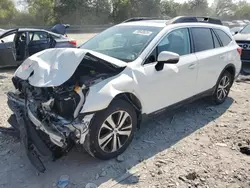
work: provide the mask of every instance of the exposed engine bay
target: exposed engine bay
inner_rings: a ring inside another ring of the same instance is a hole
[[[88,127],[90,124],[91,120],[94,116],[94,113],[90,114],[81,114],[80,112],[85,102],[90,87],[108,78],[119,74],[125,67],[117,67],[109,63],[90,54],[86,54],[72,76],[65,82],[59,86],[53,87],[36,87],[31,85],[28,79],[24,80],[18,77],[13,77],[12,81],[16,89],[16,93],[8,92],[9,106],[16,115],[19,122],[24,122],[24,126],[26,126],[26,137],[29,137],[29,132],[34,129],[38,134],[40,138],[49,149],[53,151],[53,148],[64,150],[68,150],[72,143],[83,144],[88,133]],[[33,152],[37,152],[33,148],[39,148],[36,150],[43,150],[37,146],[38,141],[31,136],[31,141],[22,141],[26,144],[27,152],[31,147]],[[43,171],[46,169],[41,167],[42,163],[37,164],[37,159],[31,158],[36,155],[38,159],[39,154],[27,154],[34,166],[36,166],[39,171]],[[34,143],[35,146],[30,147],[28,143]],[[35,72],[30,72],[30,76],[31,78]],[[38,153],[47,153],[39,151]]]

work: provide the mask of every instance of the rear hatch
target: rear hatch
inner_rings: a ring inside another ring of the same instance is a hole
[[[65,35],[66,33],[66,29],[70,27],[69,26],[68,24],[57,24],[51,28],[51,31],[58,34]]]

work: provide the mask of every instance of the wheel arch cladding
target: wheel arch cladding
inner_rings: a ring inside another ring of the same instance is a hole
[[[217,80],[217,82],[218,82],[220,78],[224,73],[226,71],[228,71],[233,77],[234,78],[235,77],[236,69],[234,65],[232,64],[228,64],[222,71]]]
[[[219,83],[220,79],[225,72],[226,71],[227,71],[234,77],[235,77],[236,69],[234,65],[232,64],[228,64],[221,72],[218,78],[217,79],[216,85],[214,86],[213,93],[216,91],[216,87]],[[233,83],[233,78],[232,81]]]
[[[236,73],[235,66],[232,64],[230,64],[226,66],[223,72],[228,71],[234,78],[235,76],[235,71]]]
[[[115,96],[115,97],[111,102],[110,104],[116,100],[117,99],[121,99],[129,103],[134,108],[137,115],[137,119],[138,123],[137,124],[137,128],[140,128],[141,119],[142,115],[142,105],[140,101],[133,93],[125,92],[123,93],[121,93]]]

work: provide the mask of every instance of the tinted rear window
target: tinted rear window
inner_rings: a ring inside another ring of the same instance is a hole
[[[223,46],[227,46],[232,40],[224,31],[217,29],[215,29],[215,31],[219,37],[223,45]]]
[[[221,47],[221,46],[217,37],[214,32],[212,32],[213,40],[214,40],[214,44],[215,48],[217,48]]]
[[[213,49],[214,47],[213,40],[211,32],[211,30],[207,28],[192,28],[191,31],[192,29],[193,41],[194,39],[195,52],[205,51],[206,50]]]

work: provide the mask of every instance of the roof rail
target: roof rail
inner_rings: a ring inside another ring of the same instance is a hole
[[[124,23],[137,21],[150,20],[161,20],[161,18],[155,17],[133,17],[135,18],[130,18],[122,22]]]
[[[181,23],[196,22],[209,23],[214,24],[223,25],[221,20],[219,19],[212,18],[208,17],[200,17],[184,16],[178,16],[180,17],[176,17],[171,20],[168,22],[166,23],[170,24]]]

